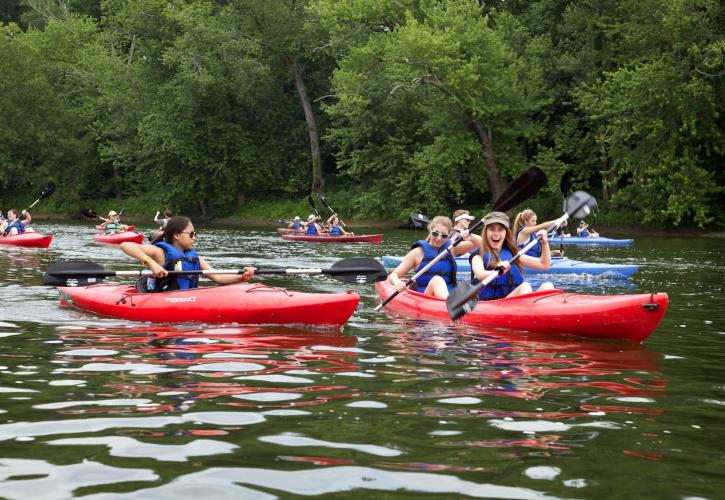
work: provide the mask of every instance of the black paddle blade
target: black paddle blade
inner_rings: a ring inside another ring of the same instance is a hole
[[[119,217],[125,214],[125,208],[123,208],[118,212],[117,216],[118,215]]]
[[[328,271],[329,274],[339,281],[347,283],[371,283],[385,280],[388,276],[386,270],[382,264],[376,260],[365,258],[348,258],[336,262]]]
[[[568,169],[562,177],[560,185],[560,189],[563,195],[566,197],[571,187],[571,179],[573,175],[573,171]]]
[[[101,282],[104,277],[113,275],[113,273],[108,271],[97,263],[89,261],[61,261],[50,266],[43,277],[42,281],[44,285],[55,286],[84,286]]]
[[[413,224],[416,229],[421,229],[425,228],[430,221],[428,217],[422,214],[418,213],[411,213],[410,217],[411,217]]]
[[[535,194],[547,183],[547,178],[544,172],[538,167],[531,167],[525,172],[511,183],[503,194],[494,203],[493,210],[504,212],[510,210]]]
[[[100,218],[94,211],[88,208],[85,208],[81,211],[84,216],[88,218]]]
[[[311,194],[309,195],[308,196],[308,202],[312,208],[315,213],[317,214],[317,210],[315,205],[314,200]]]
[[[592,195],[584,191],[576,191],[566,200],[566,211],[569,215],[570,218],[574,218],[583,219],[592,213],[597,209],[597,201]]]
[[[39,197],[39,201],[48,197],[53,193],[55,189],[55,183],[51,183],[40,193]]]
[[[469,281],[466,281],[458,284],[454,290],[450,293],[446,301],[446,306],[451,319],[456,320],[468,313],[476,307],[478,299],[478,288]]]

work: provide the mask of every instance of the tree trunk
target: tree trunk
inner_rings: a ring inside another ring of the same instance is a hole
[[[606,140],[604,132],[600,130],[599,139],[599,143],[601,167],[600,173],[602,176],[602,199],[604,206],[608,209],[612,207],[611,198],[617,191],[616,175],[616,171],[612,164],[611,159],[609,158],[606,146]]]
[[[294,78],[295,86],[298,92],[307,124],[311,152],[312,166],[312,182],[311,189],[313,193],[320,193],[324,191],[325,182],[322,173],[319,137],[315,117],[311,102],[307,94],[303,78],[296,61],[291,60],[290,63]]]
[[[203,219],[207,219],[207,209],[205,201],[206,200],[200,199],[197,202],[198,207],[201,213],[201,218]]]
[[[235,211],[239,211],[244,204],[245,204],[246,200],[245,194],[242,192],[237,193],[237,194],[235,206]]]
[[[479,119],[475,117],[471,119],[471,125],[477,135],[482,148],[489,176],[489,180],[492,196],[495,201],[505,190],[507,186],[500,173],[495,155],[490,129],[486,128],[481,124]]]
[[[114,163],[112,167],[113,179],[115,194],[115,198],[120,201],[123,197],[123,187],[122,180],[119,167]]]

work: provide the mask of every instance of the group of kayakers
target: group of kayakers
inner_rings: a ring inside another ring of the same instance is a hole
[[[5,236],[9,236],[24,233],[32,220],[31,214],[25,210],[18,212],[18,210],[13,208],[7,211],[7,217],[3,216],[2,211],[0,211],[0,237]]]
[[[447,255],[439,260],[416,279],[414,288],[419,292],[441,298],[446,298],[457,283],[455,257],[468,253],[471,266],[471,280],[474,284],[482,281],[495,272],[498,276],[480,291],[479,300],[489,300],[520,295],[533,292],[531,286],[524,279],[524,268],[547,270],[551,264],[551,255],[546,229],[553,221],[538,224],[536,213],[528,208],[517,215],[513,230],[509,218],[505,213],[496,211],[488,213],[483,219],[483,229],[480,236],[469,232],[468,228],[471,221],[476,219],[465,210],[459,210],[453,213],[453,221],[445,216],[434,217],[428,225],[428,238],[413,243],[411,249],[397,268],[390,273],[388,280],[400,292],[407,286],[401,278],[410,271],[417,274],[444,251],[448,250]],[[538,240],[534,246],[512,264],[514,255],[532,240]],[[541,285],[540,290],[552,289],[553,285],[547,282]],[[461,241],[452,245],[454,235]],[[504,272],[498,275],[498,268]]]
[[[337,236],[354,235],[354,233],[348,231],[341,226],[339,217],[337,213],[333,213],[327,220],[326,223],[322,223],[321,216],[314,214],[310,214],[304,223],[299,216],[295,216],[292,221],[288,224],[289,228],[302,231],[307,235],[313,236],[318,235]]]

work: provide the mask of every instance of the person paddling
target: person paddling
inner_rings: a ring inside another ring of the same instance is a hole
[[[589,226],[584,220],[581,220],[577,228],[577,235],[582,238],[591,237],[599,237],[599,234],[591,228]]]
[[[288,229],[289,228],[296,230],[300,230],[304,227],[299,216],[295,216],[292,220],[288,225]]]
[[[551,266],[550,250],[545,228],[536,233],[541,236],[541,256],[536,258],[526,254],[521,256],[512,266],[510,262],[518,250],[510,226],[509,218],[504,212],[492,212],[483,217],[484,227],[482,234],[483,242],[479,251],[470,256],[471,268],[471,281],[474,285],[482,281],[491,273],[497,273],[496,267],[504,268],[504,273],[492,281],[489,285],[482,288],[479,294],[479,300],[492,300],[507,297],[512,297],[532,293],[532,288],[530,284],[524,281],[524,274],[523,267],[542,270],[546,270]],[[540,286],[539,291],[546,290],[554,288],[552,283],[547,282]]]
[[[532,240],[536,240],[536,233],[553,225],[555,221],[551,220],[539,224],[537,221],[537,215],[531,208],[527,208],[517,214],[514,223],[513,233],[515,236],[518,248],[522,248]],[[530,249],[526,254],[536,258],[540,258],[542,254],[542,244],[540,241]],[[552,255],[560,256],[560,251],[551,251]]]
[[[7,214],[7,220],[3,222],[0,228],[2,232],[2,236],[9,236],[24,233],[32,220],[31,216],[27,211],[23,210],[21,214],[24,216],[23,220],[18,219],[18,209],[10,209]]]
[[[159,214],[160,216],[161,212],[157,211],[154,217],[154,223],[155,221],[159,225],[161,229],[165,228],[165,227],[170,219],[172,218],[173,214],[168,210],[164,210],[163,213],[163,217],[159,219]]]
[[[347,231],[341,227],[338,215],[334,213],[327,219],[327,225],[330,229],[329,230],[329,235],[333,236],[354,235],[354,233]]]
[[[180,271],[189,270],[214,270],[197,252],[195,248],[197,234],[190,219],[183,216],[174,216],[168,222],[163,231],[163,235],[151,244],[141,244],[129,242],[125,242],[120,245],[120,249],[125,253],[148,267],[154,273],[154,278],[149,279],[143,278],[137,283],[137,291],[156,292],[170,290],[197,288],[199,275],[169,275],[167,271],[176,270]],[[229,284],[247,281],[253,276],[256,269],[252,267],[245,267],[243,274],[236,275],[224,274],[207,274],[217,284]]]
[[[100,227],[104,230],[105,234],[113,234],[123,232],[128,230],[128,226],[121,223],[118,214],[112,210],[108,212],[108,220],[101,224]]]
[[[413,269],[416,273],[451,245],[450,237],[452,229],[452,222],[447,216],[435,216],[428,225],[429,234],[426,239],[417,241],[411,245],[411,249],[403,259],[399,266],[389,274],[388,281],[399,291],[405,290],[405,284],[400,278]],[[466,228],[460,233],[464,240],[451,248],[450,252],[446,257],[441,259],[417,280],[415,290],[425,294],[445,299],[456,284],[456,269],[455,256],[464,254],[481,244],[481,239],[476,235],[471,235]]]
[[[319,235],[323,233],[323,230],[318,223],[316,222],[320,220],[320,217],[313,214],[309,214],[307,221],[303,223],[303,227],[305,231],[305,235]]]

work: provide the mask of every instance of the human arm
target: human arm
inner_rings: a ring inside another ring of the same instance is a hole
[[[492,274],[498,274],[498,271],[495,269],[486,269],[484,266],[482,257],[481,257],[480,253],[475,255],[471,259],[471,269],[474,276],[480,281],[482,281]],[[497,265],[503,268],[504,272],[508,271],[510,267],[509,261],[502,261]]]
[[[153,245],[130,242],[123,242],[120,246],[121,251],[148,267],[157,277],[162,277],[167,276],[168,271],[162,267],[165,258],[163,249]]]
[[[537,233],[543,229],[547,229],[553,225],[558,223],[558,220],[551,220],[540,223],[534,226],[526,226],[522,227],[518,234],[516,243],[520,246],[527,243],[531,234]]]
[[[399,291],[403,291],[405,288],[405,284],[400,278],[417,267],[421,262],[423,258],[423,250],[419,247],[408,252],[401,262],[388,276],[388,281]]]
[[[542,229],[536,234],[540,236],[541,252],[541,256],[538,258],[527,255],[523,255],[520,257],[522,265],[529,268],[547,271],[551,266],[551,253],[546,230]]]
[[[257,268],[248,266],[244,268],[245,273],[241,274],[207,274],[206,276],[216,283],[222,285],[244,282],[250,280]],[[205,260],[203,257],[199,257],[200,265],[202,270],[212,271],[213,269]]]
[[[473,233],[469,233],[469,229],[465,229],[459,232],[463,240],[458,244],[451,248],[451,253],[454,257],[456,256],[463,255],[470,252],[476,248],[482,246],[482,240],[481,236]]]
[[[32,218],[29,212],[23,210],[21,214],[22,216],[23,214],[24,218],[21,223],[25,226],[29,225],[31,223],[32,219]]]

